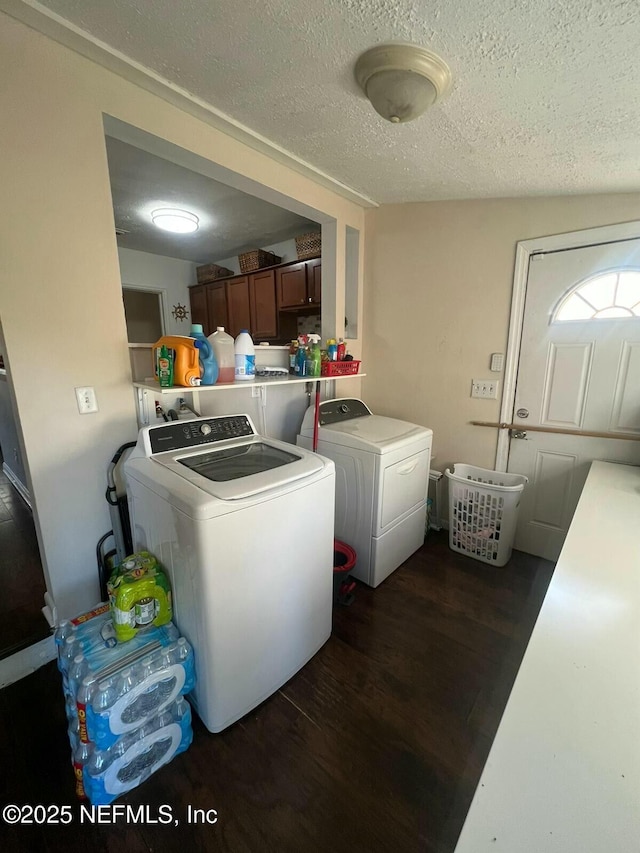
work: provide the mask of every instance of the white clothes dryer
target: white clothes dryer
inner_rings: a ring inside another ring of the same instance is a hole
[[[426,506],[432,439],[432,431],[427,428],[397,419],[375,415],[360,399],[336,399],[320,403],[317,452],[335,461],[336,471],[335,536],[355,549],[357,557],[356,568],[349,573],[375,588],[424,543]],[[315,412],[311,406],[305,414],[297,442],[298,447],[312,448]]]
[[[275,692],[318,651],[331,634],[335,479],[333,462],[293,445],[259,436],[248,415],[209,417],[144,427],[124,467],[134,549],[151,551],[169,575],[173,593],[174,620],[194,648],[197,684],[190,697],[206,728],[219,733]]]

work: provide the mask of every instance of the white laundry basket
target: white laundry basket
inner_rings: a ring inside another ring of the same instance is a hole
[[[447,469],[445,473],[449,483],[449,522],[450,526],[449,543],[451,548],[475,559],[498,566],[504,566],[510,558],[515,534],[520,499],[528,478],[523,475],[498,472],[455,462],[453,470]]]

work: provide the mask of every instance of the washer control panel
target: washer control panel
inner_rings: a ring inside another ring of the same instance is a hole
[[[320,404],[319,413],[319,424],[322,426],[341,422],[361,417],[367,416],[372,414],[364,402],[358,399],[338,399],[324,402]]]
[[[233,415],[198,419],[186,421],[174,421],[149,428],[149,441],[152,453],[156,453],[205,445],[227,440],[255,435],[256,432],[250,419],[247,415]]]

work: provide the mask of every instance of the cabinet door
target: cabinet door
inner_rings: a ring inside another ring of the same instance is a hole
[[[206,291],[207,285],[197,285],[189,288],[189,296],[191,319],[191,323],[198,323],[202,324],[205,334],[210,334],[207,330],[208,324],[208,315]]]
[[[242,276],[227,281],[226,286],[229,334],[235,337],[244,329],[252,331],[249,290],[249,280],[248,276]]]
[[[222,282],[218,284],[212,284],[206,285],[207,316],[208,318],[208,331],[205,327],[205,334],[208,335],[214,333],[217,326],[222,326],[227,330],[229,320],[227,308],[227,301],[225,283]]]
[[[278,337],[278,319],[276,302],[275,271],[271,269],[249,275],[249,290],[252,321],[252,330],[255,341]]]
[[[315,259],[307,262],[307,275],[308,299],[309,303],[317,305],[321,304],[321,259]]]
[[[278,305],[279,309],[294,308],[301,307],[307,303],[306,268],[306,264],[303,262],[289,266],[276,269],[276,276]]]

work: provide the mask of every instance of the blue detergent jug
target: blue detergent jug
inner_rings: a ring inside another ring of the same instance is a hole
[[[199,352],[199,356],[201,372],[201,385],[212,385],[216,383],[218,376],[219,369],[212,345],[205,335],[201,324],[192,324],[191,328],[190,337],[194,338]]]

